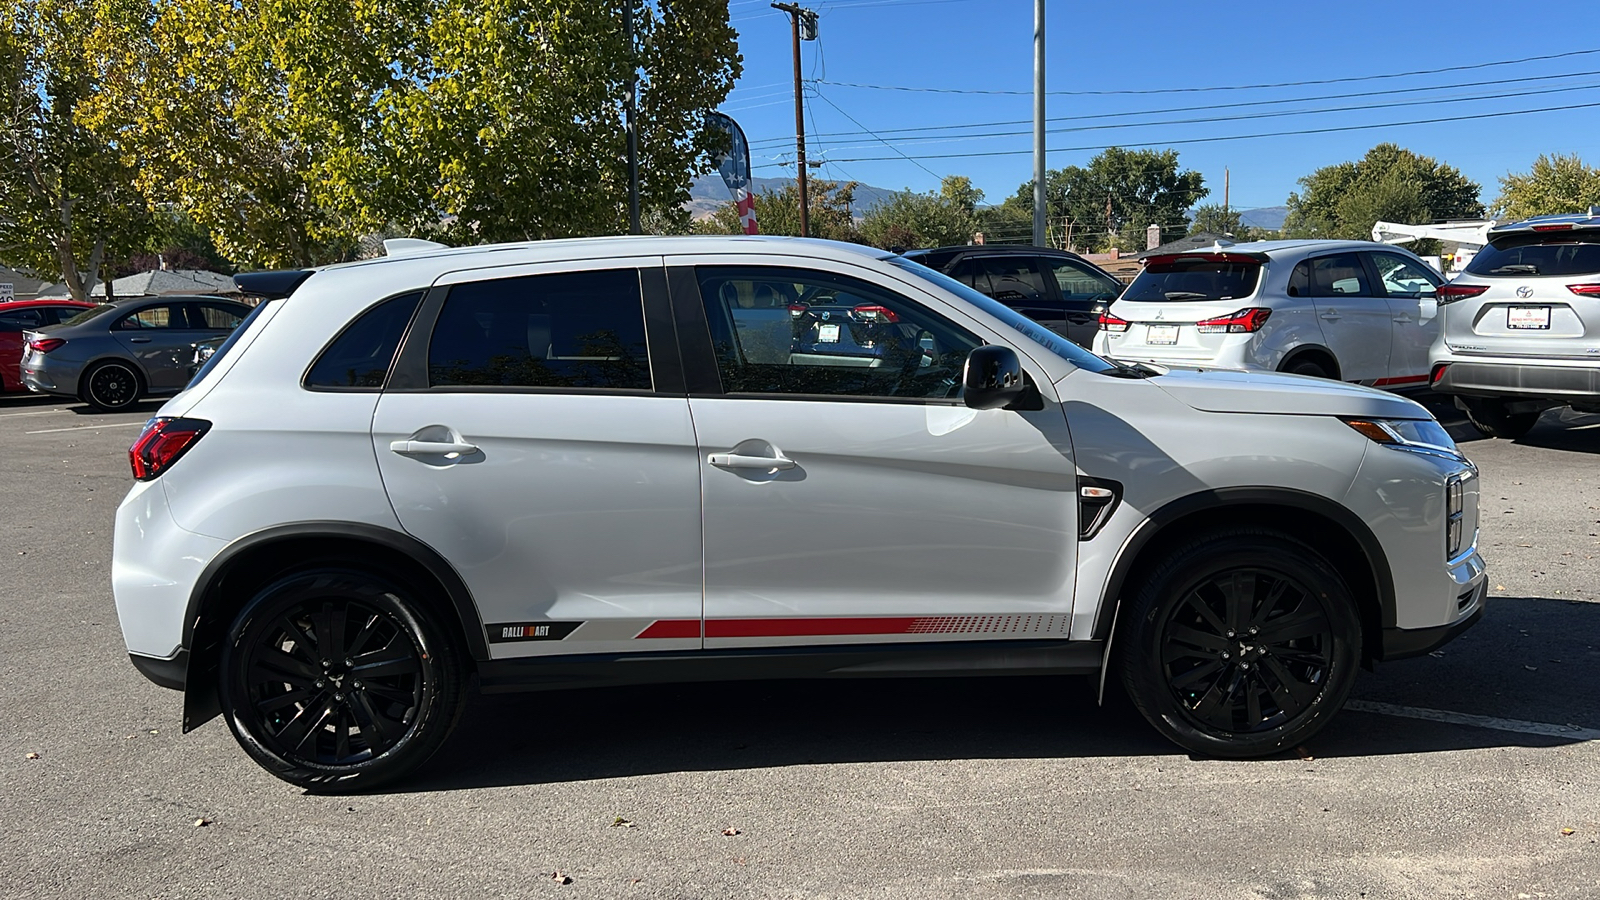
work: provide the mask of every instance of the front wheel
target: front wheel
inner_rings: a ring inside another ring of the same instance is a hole
[[[1541,415],[1541,411],[1527,412],[1512,412],[1506,401],[1496,399],[1469,397],[1458,397],[1457,402],[1471,424],[1485,436],[1515,440],[1524,436],[1532,429]]]
[[[1341,708],[1353,684],[1360,657],[1361,629],[1353,598],[1340,576],[1310,547],[1285,535],[1239,529],[1198,540],[1167,556],[1146,579],[1131,602],[1118,653],[1121,681],[1137,708],[1163,735],[1193,753],[1222,757],[1252,757],[1272,754],[1305,743]]]
[[[365,790],[404,776],[426,761],[446,739],[460,713],[465,668],[448,634],[414,592],[378,576],[355,570],[324,568],[294,573],[265,587],[243,608],[230,627],[221,658],[219,692],[226,720],[243,749],[274,776],[316,792],[341,793]]]

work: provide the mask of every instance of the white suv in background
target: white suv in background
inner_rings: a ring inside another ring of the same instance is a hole
[[[1142,271],[1102,317],[1093,350],[1116,359],[1160,364],[1277,371],[1389,388],[1426,388],[1430,348],[1437,333],[1437,288],[1445,279],[1418,257],[1399,247],[1363,241],[1284,240],[1236,244],[1221,240],[1212,248],[1147,258]]]
[[[1519,438],[1531,429],[1544,409],[1566,405],[1585,412],[1600,412],[1600,206],[1584,214],[1548,216],[1497,226],[1488,232],[1489,243],[1472,258],[1464,273],[1440,289],[1442,329],[1432,353],[1432,387],[1453,396],[1477,429],[1492,437]]]
[[[1082,672],[1117,678],[1157,730],[1195,753],[1266,755],[1302,744],[1341,708],[1361,664],[1428,652],[1477,620],[1486,602],[1475,470],[1423,407],[1385,392],[1315,380],[1231,372],[1155,371],[1109,363],[950,277],[872,248],[818,241],[711,237],[587,239],[454,249],[406,244],[402,255],[316,270],[239,275],[242,288],[269,297],[146,427],[129,451],[136,483],[118,510],[111,578],[131,661],[156,683],[184,690],[186,731],[221,713],[244,749],[275,776],[320,791],[360,790],[406,774],[438,750],[456,720],[469,674],[487,690],[781,677]]]

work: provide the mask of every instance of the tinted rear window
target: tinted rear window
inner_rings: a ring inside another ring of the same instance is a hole
[[[423,296],[422,291],[415,291],[389,299],[366,311],[342,332],[323,352],[305,377],[304,385],[308,388],[375,390],[383,386],[404,332]]]
[[[1600,273],[1600,235],[1590,234],[1521,234],[1507,237],[1482,248],[1472,259],[1465,271],[1470,274],[1492,277],[1540,276],[1574,276]]]
[[[1255,291],[1261,267],[1256,262],[1215,260],[1200,257],[1191,259],[1182,258],[1169,262],[1151,262],[1135,279],[1121,296],[1120,300],[1165,302],[1172,301],[1232,300],[1247,297]]]

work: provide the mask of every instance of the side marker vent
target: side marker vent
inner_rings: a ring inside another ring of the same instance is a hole
[[[1109,520],[1120,502],[1124,486],[1119,482],[1079,475],[1078,479],[1079,537],[1080,541],[1092,540]]]

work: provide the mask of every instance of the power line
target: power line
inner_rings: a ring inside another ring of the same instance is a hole
[[[1567,52],[1466,65],[1392,73],[1290,82],[1222,86],[1132,90],[1048,91],[1049,95],[1070,96],[1144,95],[1264,89],[1359,82],[1463,71],[1567,58],[1584,55],[1600,54],[1600,49],[1586,49]],[[1032,96],[1030,91],[936,88],[884,85],[829,81],[830,86],[906,92],[983,95],[1013,95]]]
[[[1316,96],[1162,108],[1158,109],[1077,116],[1050,117],[1049,122],[1069,122],[1124,118],[1134,116],[1259,107],[1293,103],[1360,98],[1501,85],[1600,75],[1600,69],[1582,72],[1458,83],[1430,86],[1330,94]],[[1031,119],[1012,119],[987,122],[880,129],[877,134],[903,134],[1031,124]],[[752,140],[752,146],[789,143],[793,136]],[[867,132],[834,132],[823,135],[830,137],[859,137]]]
[[[1334,133],[1497,118],[1560,111],[1596,108],[1600,106],[1600,102],[1520,110],[1516,110],[1395,122],[1212,137],[1105,145],[1051,148],[1051,153],[1105,150],[1110,146],[1129,147],[1150,147],[1208,143],[1275,137]],[[1027,155],[1032,150],[1008,150],[924,155],[914,158],[902,153],[899,157],[914,161],[925,160]],[[894,161],[897,157],[856,157],[838,161],[852,162]]]
[[[881,143],[893,150],[901,157],[917,166],[934,177],[942,180],[942,176],[934,172],[916,159],[902,152],[891,143],[874,134],[872,135]],[[873,132],[845,111],[819,91],[814,91],[816,96],[831,106],[842,115],[870,134]]]

